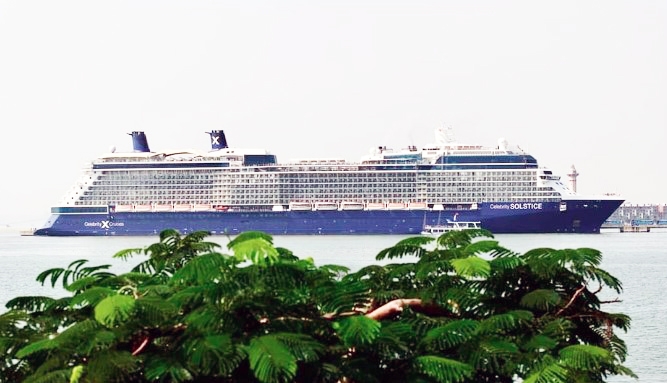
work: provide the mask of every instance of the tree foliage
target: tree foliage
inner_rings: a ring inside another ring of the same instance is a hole
[[[628,330],[631,318],[623,314],[604,311],[597,293],[604,287],[622,293],[621,282],[599,267],[602,257],[598,250],[537,248],[521,254],[502,248],[488,231],[476,229],[444,234],[438,238],[422,237],[407,238],[377,254],[377,260],[394,260],[385,266],[369,265],[354,273],[340,265],[317,266],[312,260],[299,258],[287,249],[275,247],[271,236],[258,232],[245,232],[228,241],[226,255],[216,243],[206,242],[207,232],[197,232],[184,236],[173,230],[162,231],[159,242],[142,249],[125,249],[114,256],[119,258],[146,257],[128,273],[117,275],[108,271],[108,265],[89,267],[86,260],[75,261],[66,268],[45,270],[36,278],[40,283],[61,284],[72,296],[56,299],[45,297],[18,297],[7,303],[7,311],[0,316],[0,349],[4,357],[0,373],[3,382],[359,382],[603,382],[609,375],[637,376],[623,365],[628,350],[616,332]],[[403,261],[405,256],[416,257],[414,262]]]

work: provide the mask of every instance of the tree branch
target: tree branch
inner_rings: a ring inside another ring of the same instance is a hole
[[[386,317],[403,311],[404,307],[418,308],[422,306],[422,299],[396,299],[388,302],[374,310],[365,314],[368,317],[372,319],[379,320],[383,319]]]
[[[575,292],[568,303],[556,313],[556,316],[560,315],[564,311],[570,306],[571,306],[577,297],[585,290],[586,286],[585,284],[575,291]]]

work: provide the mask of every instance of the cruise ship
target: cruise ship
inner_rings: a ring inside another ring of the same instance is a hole
[[[453,220],[480,222],[481,227],[495,233],[599,233],[602,224],[624,201],[614,196],[581,196],[570,189],[551,171],[539,165],[535,158],[518,147],[512,147],[502,138],[495,147],[456,143],[450,129],[437,128],[434,143],[420,148],[411,145],[397,151],[378,145],[357,161],[317,158],[279,162],[276,156],[265,150],[229,147],[223,130],[206,131],[211,143],[199,151],[151,151],[145,131],[131,131],[133,151],[121,153],[113,150],[90,163],[79,180],[58,205],[51,208],[51,214],[44,226],[34,231],[34,235],[59,236],[132,236],[155,235],[166,229],[174,229],[184,234],[196,231],[207,231],[212,234],[233,235],[246,231],[261,231],[274,235],[310,235],[420,234],[425,227]]]

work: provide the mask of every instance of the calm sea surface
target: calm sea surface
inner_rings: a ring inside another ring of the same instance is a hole
[[[604,256],[602,267],[623,281],[624,292],[619,296],[609,291],[605,297],[620,298],[623,302],[607,305],[606,311],[627,313],[632,319],[630,332],[619,334],[628,344],[629,355],[626,365],[639,375],[639,382],[667,382],[667,302],[664,298],[667,294],[667,231],[654,231],[649,233],[629,233],[607,232],[589,235],[581,234],[497,235],[496,239],[505,247],[518,252],[523,252],[537,247],[566,248],[590,247],[602,251]],[[81,259],[89,260],[88,266],[109,264],[114,273],[127,271],[144,258],[140,256],[126,261],[113,259],[112,255],[123,249],[143,247],[158,241],[158,237],[62,237],[24,237],[12,231],[0,232],[0,310],[4,311],[5,302],[16,296],[41,295],[56,297],[64,295],[62,290],[40,285],[35,278],[41,271],[56,267],[66,268],[71,262]],[[299,257],[312,257],[318,265],[329,264],[345,265],[354,271],[365,265],[377,263],[374,258],[379,251],[393,245],[406,236],[275,236],[274,244],[291,250]],[[227,237],[213,236],[208,239],[224,246],[228,241]],[[608,382],[636,382],[629,378],[612,378]]]

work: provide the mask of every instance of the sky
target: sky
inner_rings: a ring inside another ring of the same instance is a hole
[[[451,126],[458,142],[494,146],[500,137],[522,148],[565,179],[573,164],[578,172],[577,191],[582,194],[616,193],[631,204],[667,204],[665,168],[667,132],[667,1],[548,1],[392,1],[251,1],[155,0],[76,1],[0,0],[0,127],[4,133],[0,143],[0,162],[4,181],[0,190],[0,225],[41,226],[49,217],[50,206],[58,203],[79,178],[84,165],[115,147],[117,151],[131,151],[131,131],[145,131],[151,151],[182,149],[209,150],[208,130],[223,129],[231,147],[263,148],[277,155],[279,160],[318,157],[358,160],[374,146],[399,148],[432,144],[436,127]]]

